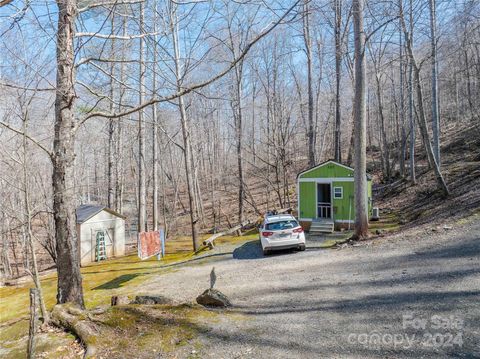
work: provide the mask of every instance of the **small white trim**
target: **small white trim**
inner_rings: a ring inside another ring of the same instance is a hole
[[[301,178],[297,181],[302,182],[313,182],[322,183],[341,182],[353,182],[355,178],[351,177],[337,177],[335,178]]]
[[[348,223],[353,224],[356,222],[353,220],[335,220],[336,223]]]
[[[314,220],[311,218],[300,218],[297,220],[301,221],[306,222],[311,222]]]

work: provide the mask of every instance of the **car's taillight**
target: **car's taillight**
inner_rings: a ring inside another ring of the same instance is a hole
[[[303,233],[303,229],[302,227],[298,227],[300,228],[293,229],[293,233]]]
[[[272,234],[273,236],[273,232],[265,231],[263,233],[262,231],[262,236],[267,237],[271,236]]]

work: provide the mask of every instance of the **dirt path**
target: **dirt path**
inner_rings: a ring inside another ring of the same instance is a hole
[[[472,223],[447,231],[441,228],[434,233],[429,228],[338,250],[322,250],[313,245],[304,252],[279,254],[263,257],[257,242],[251,242],[233,250],[227,247],[212,257],[181,267],[141,286],[147,292],[156,292],[185,301],[191,301],[208,286],[210,269],[214,266],[218,277],[216,287],[230,297],[234,306],[229,312],[234,314],[202,328],[198,349],[185,348],[178,353],[178,357],[225,358],[309,358],[410,357],[414,358],[455,356],[469,358],[480,357],[480,219]],[[446,327],[437,328],[439,323]]]

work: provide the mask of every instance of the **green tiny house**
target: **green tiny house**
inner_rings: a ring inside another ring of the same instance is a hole
[[[355,220],[354,195],[354,169],[334,161],[330,160],[299,173],[297,177],[298,213],[299,220],[305,229],[309,230],[312,222],[321,221],[332,222],[337,229],[341,227],[352,227]],[[372,202],[372,184],[371,177],[367,175],[367,195],[369,214],[371,216]]]

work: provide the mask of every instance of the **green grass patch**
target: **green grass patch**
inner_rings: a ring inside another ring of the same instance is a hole
[[[135,295],[143,282],[151,277],[174,269],[167,266],[176,263],[186,262],[198,256],[192,252],[191,237],[181,237],[166,242],[166,255],[160,262],[154,257],[141,261],[136,254],[115,258],[81,267],[85,303],[87,308],[92,308],[99,305],[108,305],[112,295],[122,294]],[[0,288],[0,324],[28,317],[29,305],[29,289],[34,284],[28,283],[17,287],[13,286]],[[0,328],[0,343],[3,348],[9,342],[13,343],[25,337],[28,332],[27,320],[21,320],[13,324]],[[47,307],[50,311],[56,303],[57,277],[55,273],[42,276],[41,281]],[[258,235],[255,228],[239,236],[231,235],[218,238],[215,244],[232,244],[253,239],[257,239]],[[202,235],[201,240],[209,237],[209,235]]]
[[[369,230],[372,231],[381,230],[387,232],[396,231],[400,229],[400,219],[398,213],[394,212],[389,212],[391,213],[381,214],[379,221],[369,221]]]
[[[167,305],[143,306],[130,305],[119,307],[112,307],[98,319],[102,324],[102,330],[108,333],[112,333],[102,345],[101,352],[116,354],[126,357],[151,357],[160,353],[170,353],[183,346],[190,346],[200,352],[202,344],[196,340],[199,334],[206,333],[210,330],[209,325],[214,325],[218,320],[219,312],[210,311],[202,307],[194,305],[181,305],[177,306]]]
[[[160,262],[154,257],[141,261],[136,254],[115,258],[81,267],[83,282],[84,298],[87,309],[102,305],[110,305],[111,296],[120,294],[133,296],[138,293],[143,282],[154,276],[174,270],[170,265],[176,263],[187,262],[202,253],[196,254],[192,252],[191,237],[180,237],[166,242],[166,255]],[[10,352],[14,353],[19,342],[22,353],[25,348],[28,331],[29,289],[33,286],[31,282],[17,287],[12,286],[0,288],[0,323],[14,322],[16,323],[0,327],[0,347],[8,351],[4,353],[0,352],[0,358]],[[41,281],[47,307],[50,311],[56,303],[57,277],[56,273],[42,276]],[[231,235],[218,238],[215,244],[233,244],[258,238],[258,233],[255,228],[239,236]],[[111,325],[119,328],[131,326],[132,322],[128,316],[121,319],[112,316],[112,320],[119,320]],[[190,320],[192,315],[210,316],[209,311],[205,312],[189,308],[186,315]],[[177,328],[180,332],[172,333],[171,337],[188,337],[186,332]],[[202,240],[211,235],[202,235]],[[147,337],[141,340],[148,341]],[[123,345],[119,341],[118,346]],[[24,357],[20,353],[18,357]]]

